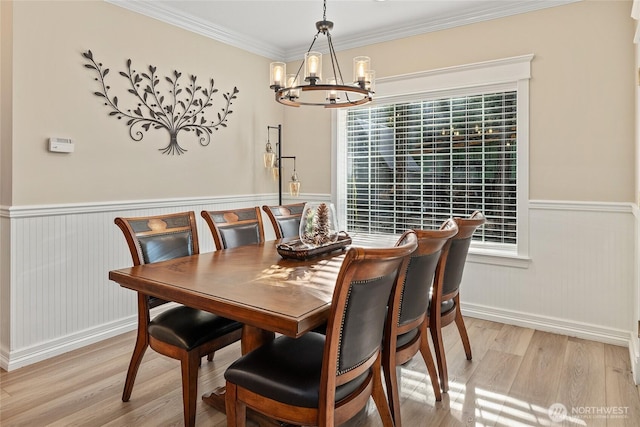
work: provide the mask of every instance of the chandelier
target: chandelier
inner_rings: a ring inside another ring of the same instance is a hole
[[[365,56],[358,56],[353,59],[353,83],[345,84],[333,45],[330,32],[333,28],[333,22],[326,20],[326,0],[323,1],[323,20],[316,22],[317,32],[296,73],[287,75],[285,62],[274,62],[270,64],[270,88],[274,90],[276,101],[284,105],[298,107],[302,105],[311,106],[323,106],[327,108],[336,108],[360,105],[370,102],[374,93],[375,71],[370,70],[370,58]],[[327,36],[332,76],[322,79],[322,53],[312,50],[317,39],[320,34]],[[300,75],[304,67],[304,76]],[[301,76],[305,82],[300,83]]]

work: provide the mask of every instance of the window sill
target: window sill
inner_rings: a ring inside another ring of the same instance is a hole
[[[468,261],[473,263],[497,265],[509,267],[521,268],[525,269],[530,267],[531,262],[531,258],[524,256],[516,255],[518,254],[503,251],[484,249],[475,248],[471,247],[467,259]]]
[[[469,262],[519,268],[528,269],[532,261],[529,257],[517,255],[514,251],[502,249],[474,247],[472,245],[466,258]],[[386,234],[349,233],[354,245],[366,247],[378,247],[393,246],[401,235]]]

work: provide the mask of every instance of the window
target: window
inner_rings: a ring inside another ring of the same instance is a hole
[[[527,173],[528,85],[523,85],[521,80],[527,81],[530,56],[523,59],[527,66],[526,78],[508,78],[503,81],[469,86],[463,81],[460,88],[424,90],[436,78],[441,80],[444,73],[439,73],[394,79],[374,105],[337,112],[337,149],[338,155],[337,204],[341,222],[349,232],[378,234],[383,233],[399,234],[410,228],[436,228],[450,216],[468,217],[475,210],[483,211],[488,221],[474,236],[473,248],[511,256],[527,256]],[[501,60],[468,70],[450,70],[452,81],[469,79],[483,69],[506,65]],[[392,89],[406,83],[408,79],[423,91],[398,96]]]

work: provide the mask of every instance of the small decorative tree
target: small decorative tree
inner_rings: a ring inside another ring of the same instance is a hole
[[[95,60],[90,49],[81,55],[89,61],[83,66],[95,70],[98,76],[94,79],[101,84],[101,90],[93,93],[105,100],[104,105],[111,108],[109,115],[127,119],[130,137],[135,141],[141,141],[144,135],[142,129],[146,132],[150,129],[166,129],[170,136],[170,143],[159,151],[165,154],[181,154],[187,151],[178,144],[177,136],[180,131],[195,132],[202,146],[207,146],[214,130],[227,126],[227,116],[233,112],[230,107],[239,91],[235,86],[232,91],[223,94],[226,104],[217,115],[217,120],[208,121],[204,116],[205,109],[212,106],[212,96],[219,91],[214,88],[214,79],[210,79],[208,88],[197,85],[197,76],[190,75],[188,86],[183,89],[179,81],[183,73],[174,70],[173,77],[165,77],[165,81],[169,84],[169,93],[166,97],[160,93],[160,79],[156,74],[156,67],[150,65],[147,72],[138,73],[131,68],[131,59],[127,60],[127,71],[118,73],[127,79],[130,87],[127,91],[137,99],[137,107],[126,109],[120,108],[118,97],[109,95],[110,86],[104,81],[110,70]]]

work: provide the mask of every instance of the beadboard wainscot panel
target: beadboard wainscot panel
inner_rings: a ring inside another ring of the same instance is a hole
[[[629,347],[632,334],[635,255],[635,221],[631,204],[542,201],[530,201],[529,212],[530,235],[529,264],[527,268],[508,267],[468,261],[465,269],[461,291],[462,311],[465,315]]]
[[[629,348],[630,357],[633,374],[633,378],[636,385],[640,385],[640,208],[637,204],[633,204],[635,248],[636,248],[634,259],[634,290],[632,298],[632,303],[633,307],[632,314],[632,329]],[[633,3],[638,5],[638,12],[640,15],[640,1]],[[640,38],[640,31],[638,35]],[[640,60],[640,56],[637,58]]]
[[[10,293],[10,239],[10,224],[8,207],[0,206],[0,367],[8,366],[9,356],[9,333]]]
[[[108,280],[108,271],[131,266],[131,258],[122,234],[113,221],[116,216],[144,216],[192,210],[196,213],[201,253],[213,251],[215,247],[209,228],[200,215],[201,210],[217,210],[273,204],[277,204],[277,194],[204,198],[115,202],[46,206],[11,207],[3,209],[2,220],[3,230],[8,230],[10,254],[3,254],[2,277],[2,334],[0,366],[6,370],[15,369],[136,328],[136,294]],[[306,194],[299,199],[285,199],[282,203],[291,203],[298,200],[321,201],[330,199],[327,195]],[[274,239],[275,235],[266,214],[262,213],[266,239]]]

